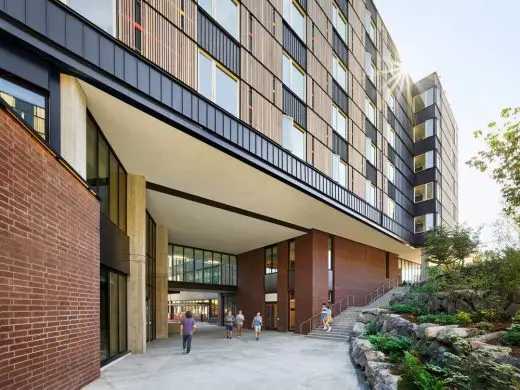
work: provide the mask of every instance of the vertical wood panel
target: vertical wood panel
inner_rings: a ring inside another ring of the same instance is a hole
[[[315,140],[314,145],[314,166],[321,171],[327,175],[332,177],[332,151],[320,142],[317,140]]]
[[[135,15],[134,0],[118,0],[118,38],[127,45],[132,48],[135,48],[135,26],[134,28]]]

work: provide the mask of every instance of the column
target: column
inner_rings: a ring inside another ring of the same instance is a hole
[[[87,104],[86,97],[75,77],[62,74],[60,76],[60,95],[61,93],[60,106],[61,134],[61,155],[85,180],[86,176],[86,134],[87,112]]]
[[[277,294],[278,318],[278,323],[277,330],[281,332],[287,332],[289,327],[289,299],[288,292],[289,288],[288,283],[289,255],[289,241],[284,241],[277,244],[277,250],[278,269],[277,280]]]
[[[146,313],[145,303],[146,296],[145,283],[146,239],[146,182],[144,176],[133,175],[129,174],[127,180],[127,233],[130,239],[130,275],[127,282],[128,308],[128,347],[131,352],[136,353],[146,353]]]
[[[155,321],[156,325],[156,338],[161,339],[168,338],[168,231],[166,227],[162,225],[158,225],[156,228],[156,317]]]

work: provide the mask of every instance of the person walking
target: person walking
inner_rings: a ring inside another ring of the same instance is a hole
[[[259,338],[259,334],[260,335],[263,322],[262,315],[261,317],[260,312],[257,312],[257,313],[253,320],[252,324],[252,328],[256,329],[255,330],[256,339],[258,342]]]
[[[322,306],[321,314],[321,318],[323,326],[323,330],[326,331],[328,327],[327,323],[328,309],[325,303],[323,303]]]
[[[237,332],[237,337],[240,338],[242,334],[243,322],[244,324],[245,319],[244,315],[243,315],[241,310],[240,309],[237,315],[236,314],[235,320]]]
[[[191,311],[187,311],[184,318],[181,321],[180,333],[182,337],[183,343],[183,352],[189,354],[191,350],[191,343],[193,334],[196,330],[196,323],[192,315]]]
[[[226,329],[226,338],[228,339],[232,339],[233,324],[235,320],[235,318],[232,314],[231,310],[229,310],[227,314],[224,318],[224,322]]]
[[[331,332],[332,327],[331,326],[332,321],[333,323],[332,314],[332,307],[329,303],[329,305],[327,309],[327,315],[325,325],[328,329],[328,332]]]

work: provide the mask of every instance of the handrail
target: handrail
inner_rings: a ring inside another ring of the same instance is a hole
[[[384,282],[374,290],[365,296],[365,306],[370,304],[372,303],[379,298],[392,289],[399,286],[399,282],[400,282],[399,278],[393,278],[395,279],[391,279]]]
[[[355,295],[348,295],[331,305],[331,315],[336,316],[338,315],[349,307],[354,306],[355,300]],[[303,334],[303,326],[309,322],[309,333],[317,326],[313,326],[314,321],[318,318],[321,320],[321,312],[317,314],[300,323],[300,334]],[[333,310],[339,306],[339,311]],[[349,303],[352,302],[352,304]]]

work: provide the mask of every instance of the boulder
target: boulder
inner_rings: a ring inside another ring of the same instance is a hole
[[[374,361],[379,362],[384,362],[386,358],[385,354],[382,352],[381,351],[369,350],[364,353],[366,362]]]
[[[356,322],[354,325],[351,333],[353,337],[358,337],[363,336],[367,333],[366,324],[361,322]]]
[[[494,339],[500,338],[507,332],[503,331],[499,331],[497,332],[489,333],[479,336],[473,338],[470,340],[475,340],[483,342],[487,342]]]
[[[509,304],[506,310],[506,313],[512,317],[513,316],[519,311],[520,311],[520,303],[517,303],[513,302]]]
[[[436,340],[447,345],[451,345],[459,339],[467,338],[470,334],[469,329],[463,328],[451,328],[449,329],[442,330],[436,335]]]
[[[509,355],[502,355],[495,358],[494,357],[494,362],[501,364],[508,364],[517,368],[520,369],[520,358]]]
[[[516,303],[520,304],[520,288],[519,288],[511,291],[509,295],[509,302],[512,303]]]
[[[397,390],[400,377],[391,373],[393,365],[389,363],[370,361],[366,364],[365,372],[368,381],[371,385],[373,390]]]
[[[415,336],[415,332],[417,325],[413,324],[409,321],[396,314],[382,314],[377,317],[376,322],[377,329],[381,332],[388,333],[393,336],[402,336],[411,337]]]
[[[353,359],[355,363],[365,368],[366,363],[366,359],[365,352],[372,350],[372,344],[367,339],[354,338],[351,346],[352,350],[351,354]]]
[[[440,332],[445,331],[449,329],[457,328],[459,326],[457,325],[446,325],[444,326],[436,326],[428,327],[424,329],[424,339],[428,340],[432,340],[437,338],[437,336]]]
[[[463,289],[461,290],[456,290],[448,292],[440,292],[431,294],[431,303],[430,310],[435,313],[439,312],[454,313],[460,311],[473,312],[485,309],[487,305],[484,291],[468,289]]]
[[[478,340],[470,340],[470,345],[473,350],[481,350],[489,354],[494,358],[508,355],[512,352],[510,347],[490,345]]]
[[[431,327],[437,327],[438,325],[439,324],[429,323],[424,323],[418,325],[415,331],[416,337],[419,339],[424,339],[425,337],[425,329]]]
[[[363,313],[359,313],[357,320],[359,322],[366,324],[371,321],[373,321],[376,319],[376,315],[372,313],[367,313],[361,312]]]

